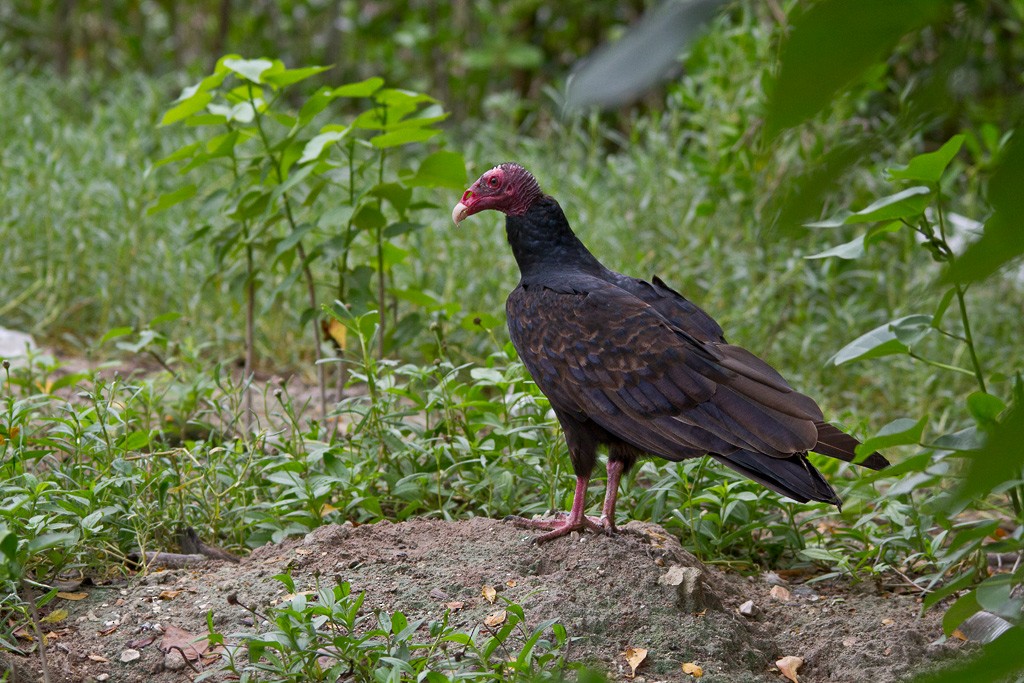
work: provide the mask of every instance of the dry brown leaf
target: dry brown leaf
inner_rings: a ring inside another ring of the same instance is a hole
[[[794,683],[799,683],[797,676],[797,670],[804,662],[803,658],[792,656],[785,656],[774,663],[781,673]]]
[[[482,595],[488,602],[492,604],[495,602],[497,594],[495,588],[492,586],[486,584],[482,586]]]
[[[688,674],[696,678],[702,677],[703,673],[702,668],[698,665],[692,662],[682,663],[682,669],[683,673]]]
[[[451,602],[447,602],[446,605],[447,608],[452,611],[456,611],[461,609],[465,606],[464,602],[460,601],[453,601]]]
[[[962,641],[967,641],[968,639],[966,635],[959,629],[955,629],[951,635],[954,638],[958,639]]]
[[[62,591],[57,593],[57,597],[65,600],[78,601],[82,600],[88,597],[88,593],[84,592],[64,592]]]
[[[324,326],[327,334],[337,345],[341,350],[345,350],[347,342],[347,328],[339,321],[335,319],[330,319]]]
[[[305,591],[302,591],[298,593],[290,593],[285,595],[280,598],[277,598],[271,601],[271,605],[275,605],[290,601],[299,595],[309,596],[312,595],[316,595],[316,591],[309,590]]]
[[[67,610],[61,608],[52,611],[47,615],[39,620],[42,623],[58,623],[66,619],[69,614]]]
[[[101,663],[107,663],[111,660],[103,656],[95,654],[88,654],[87,657],[90,661]]]
[[[158,648],[165,653],[178,648],[187,660],[194,661],[206,654],[209,647],[209,641],[204,637],[198,637],[175,625],[167,625],[165,629]]]
[[[158,597],[163,600],[171,600],[178,596],[182,591],[178,590],[165,590],[160,593]]]
[[[338,508],[328,503],[324,503],[320,510],[320,516],[325,517],[330,513],[338,511]]]
[[[774,585],[769,594],[770,598],[778,601],[787,602],[791,599],[791,592],[786,588],[779,585]]]
[[[101,636],[106,636],[110,635],[115,632],[118,628],[118,624],[115,624],[107,628],[97,632]]]
[[[148,635],[129,641],[127,645],[130,648],[137,649],[141,649],[153,643],[156,639],[156,635]]]
[[[884,618],[881,623],[885,626],[889,626],[893,624],[894,623],[893,619],[889,618]]]
[[[494,627],[503,624],[507,617],[507,613],[504,609],[500,611],[493,613],[485,618],[484,624],[490,627]]]
[[[645,648],[641,648],[627,647],[623,653],[622,653],[631,670],[628,676],[630,678],[634,678],[638,667],[642,664],[648,654],[648,650]]]

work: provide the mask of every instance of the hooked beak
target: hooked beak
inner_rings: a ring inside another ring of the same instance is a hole
[[[469,215],[469,207],[464,204],[460,201],[454,208],[452,214],[452,218],[456,226]]]

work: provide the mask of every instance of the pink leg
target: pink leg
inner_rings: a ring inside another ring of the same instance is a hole
[[[534,539],[534,543],[542,543],[569,534],[574,531],[582,531],[589,529],[603,534],[604,530],[600,522],[588,517],[584,514],[586,491],[589,477],[578,477],[572,507],[567,518],[551,520],[532,520],[514,516],[506,517],[506,520],[512,521],[516,526],[523,528],[534,528],[549,529],[550,532]]]
[[[617,532],[615,524],[615,509],[618,489],[622,473],[624,472],[625,466],[622,461],[614,460],[609,459],[607,463],[607,485],[606,492],[602,508],[602,514],[600,522],[608,534],[613,534]]]

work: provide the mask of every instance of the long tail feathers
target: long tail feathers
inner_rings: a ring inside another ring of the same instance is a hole
[[[817,470],[808,462],[805,456],[797,454],[787,458],[780,458],[750,451],[737,451],[726,456],[714,455],[715,459],[734,470],[774,491],[800,502],[819,501],[841,506],[841,500],[831,486]]]
[[[855,457],[855,449],[861,442],[831,424],[824,422],[816,422],[818,442],[812,450],[817,453],[839,459],[851,463]],[[858,464],[876,471],[884,468],[890,464],[880,453],[874,452]]]

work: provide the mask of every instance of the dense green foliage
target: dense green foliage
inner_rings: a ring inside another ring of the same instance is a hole
[[[740,567],[815,565],[821,579],[891,577],[918,586],[929,607],[956,594],[946,631],[982,607],[1018,623],[1021,573],[992,568],[988,558],[1020,553],[1024,539],[1020,440],[1024,395],[1020,270],[1004,264],[1017,254],[1024,144],[1013,132],[1023,99],[1012,89],[1024,51],[1020,2],[998,2],[964,8],[922,0],[915,11],[850,31],[861,54],[818,100],[791,103],[786,91],[845,48],[827,32],[836,3],[824,1],[783,21],[764,7],[732,6],[688,53],[687,73],[631,110],[560,118],[540,93],[572,60],[627,18],[598,3],[570,3],[554,29],[539,3],[398,3],[371,17],[356,3],[278,3],[273,7],[301,26],[323,27],[330,12],[354,13],[349,39],[333,45],[329,29],[294,44],[261,30],[259,10],[238,11],[225,31],[214,13],[197,13],[195,33],[174,23],[175,3],[109,3],[119,22],[103,30],[125,37],[144,24],[147,41],[96,40],[96,23],[76,23],[75,44],[90,47],[61,58],[41,37],[50,26],[92,14],[76,3],[19,2],[0,10],[1,74],[8,86],[0,104],[4,270],[0,280],[0,324],[32,332],[63,352],[116,363],[85,371],[40,353],[0,374],[0,570],[11,591],[0,638],[13,649],[12,631],[28,615],[20,588],[36,586],[45,605],[60,574],[117,572],[133,552],[169,548],[182,525],[219,544],[242,550],[338,521],[535,514],[569,506],[573,477],[553,416],[506,341],[501,305],[516,277],[498,217],[485,214],[453,231],[447,214],[465,179],[503,160],[520,160],[560,202],[580,236],[611,268],[643,276],[654,272],[715,315],[731,339],[768,359],[833,418],[885,450],[895,467],[866,476],[835,460],[817,462],[846,501],[843,510],[792,503],[710,462],[644,463],[624,482],[621,511],[665,525],[706,561]],[[307,605],[292,605],[278,614],[264,661],[308,675],[301,653],[325,634]],[[403,644],[395,615],[368,648],[371,669]],[[326,403],[308,388],[318,371],[335,370],[346,390]],[[326,589],[341,619],[352,604],[338,589]],[[272,59],[217,58],[235,46]],[[334,70],[305,69],[334,55],[346,55]],[[415,674],[430,668],[429,656],[405,659]],[[64,58],[68,75],[57,78],[44,64]],[[111,75],[123,66],[165,75]],[[366,49],[363,62],[348,53],[357,38]],[[487,653],[473,666],[494,674]],[[297,370],[297,380],[263,379]]]

